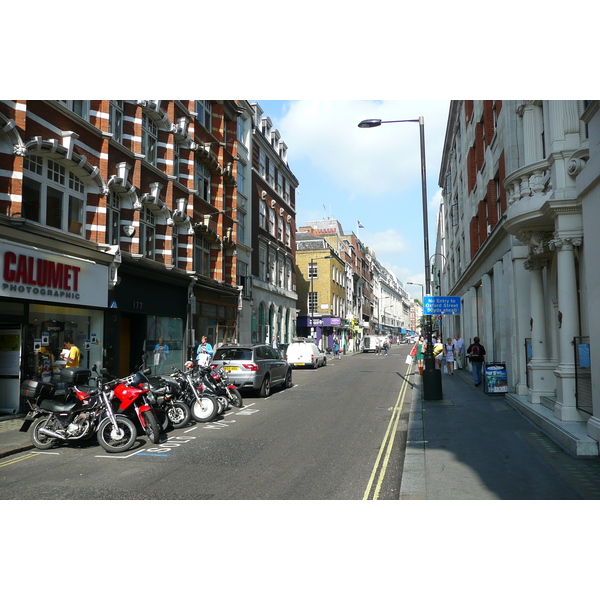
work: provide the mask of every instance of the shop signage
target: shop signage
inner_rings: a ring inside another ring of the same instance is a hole
[[[0,297],[58,303],[106,307],[108,299],[108,266],[99,265],[94,262],[48,251],[44,251],[8,242],[2,242],[0,246]]]
[[[508,385],[506,363],[493,362],[491,363],[485,363],[484,370],[484,393],[491,395],[505,395],[508,391]]]

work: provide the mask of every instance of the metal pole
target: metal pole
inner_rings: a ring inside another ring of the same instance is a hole
[[[432,315],[426,315],[426,329],[427,343],[424,362],[423,383],[423,394],[424,400],[442,400],[441,371],[436,370],[435,365],[435,359],[433,354],[432,325]],[[420,142],[421,164],[423,218],[424,238],[425,287],[426,295],[431,295],[429,242],[428,221],[427,198],[426,175],[425,144],[424,118],[419,116]]]

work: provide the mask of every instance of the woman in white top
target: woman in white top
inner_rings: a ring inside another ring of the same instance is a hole
[[[454,369],[454,346],[451,338],[447,338],[446,343],[444,347],[444,357],[446,361],[447,372],[449,375],[453,375]]]

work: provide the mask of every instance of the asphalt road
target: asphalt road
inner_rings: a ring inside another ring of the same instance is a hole
[[[206,424],[192,424],[185,429],[169,431],[158,445],[150,444],[144,435],[130,452],[115,455],[105,453],[94,441],[80,447],[64,445],[49,451],[22,452],[0,470],[0,499],[142,500],[216,499],[255,500],[398,499],[411,393],[410,378],[405,377],[407,368],[404,362],[409,346],[394,346],[389,355],[361,354],[328,361],[328,366],[315,370],[294,370],[294,387],[286,390],[276,389],[269,398],[246,396],[243,409],[232,409],[216,421]]]

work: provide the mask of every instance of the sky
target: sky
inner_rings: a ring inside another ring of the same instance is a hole
[[[435,252],[436,220],[441,198],[438,180],[450,102],[446,100],[325,100],[256,100],[288,146],[288,165],[299,181],[296,203],[296,223],[297,229],[311,221],[334,217],[340,222],[345,233],[355,232],[364,244],[374,251],[380,263],[396,275],[411,295],[421,297],[420,286],[407,286],[406,282],[424,283],[424,263],[423,212],[419,123],[389,123],[370,129],[359,128],[358,123],[365,119],[400,120],[424,118],[425,128],[426,174],[430,257]],[[364,226],[359,229],[357,221]]]

